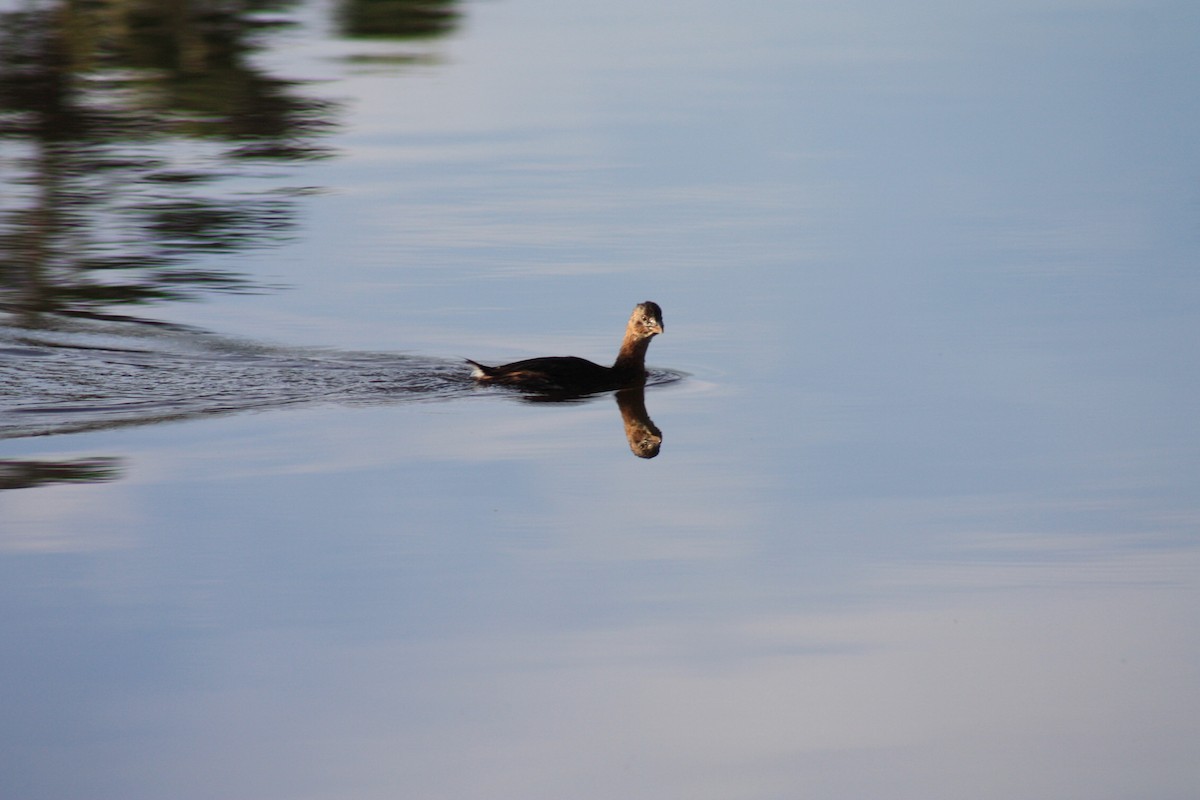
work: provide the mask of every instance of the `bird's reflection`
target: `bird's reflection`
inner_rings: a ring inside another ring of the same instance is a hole
[[[637,457],[647,459],[656,457],[660,451],[663,438],[662,433],[649,416],[645,403],[645,384],[637,384],[618,390],[614,394],[621,416],[630,450]],[[556,392],[526,392],[521,396],[524,401],[532,403],[580,403],[596,398],[597,394],[571,394]],[[664,373],[658,380],[674,381],[679,379],[678,374]]]
[[[631,451],[636,457],[648,459],[655,457],[659,454],[663,438],[661,430],[657,427],[648,415],[644,399],[645,391],[643,385],[618,391],[615,396],[622,418],[628,443]]]

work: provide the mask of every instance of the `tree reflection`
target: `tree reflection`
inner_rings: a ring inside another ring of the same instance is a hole
[[[187,259],[271,243],[286,234],[292,223],[294,193],[217,191],[217,180],[237,173],[238,163],[292,161],[322,156],[317,139],[331,127],[332,105],[300,94],[298,84],[270,76],[251,61],[265,31],[282,23],[266,21],[261,12],[291,4],[249,0],[234,4],[212,0],[64,0],[54,3],[28,3],[23,9],[0,15],[0,175],[6,187],[0,198],[0,302],[18,323],[30,325],[47,312],[87,314],[115,304],[135,304],[186,298],[201,290],[244,290],[251,287],[238,272],[212,265],[185,267]]]
[[[34,460],[0,460],[0,490],[22,489],[62,483],[95,483],[115,480],[121,475],[117,459],[103,457],[59,462]]]
[[[339,20],[342,34],[349,37],[364,38],[418,38],[440,36],[451,32],[457,24],[459,16],[456,0],[344,0],[339,9]]]

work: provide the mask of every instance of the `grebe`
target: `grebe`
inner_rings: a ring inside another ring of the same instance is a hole
[[[468,359],[475,369],[473,375],[480,382],[523,388],[537,392],[579,395],[643,385],[646,379],[645,356],[652,337],[664,331],[661,309],[655,302],[646,301],[636,306],[628,322],[622,344],[615,361],[609,368],[578,357],[543,357],[524,360],[498,366],[486,366]]]

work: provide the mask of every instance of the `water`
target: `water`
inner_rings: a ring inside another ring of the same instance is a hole
[[[151,14],[56,50],[46,17],[5,17],[4,82],[0,119],[0,376],[0,704],[0,795],[25,798],[307,797],[1186,798],[1200,785],[1197,499],[1196,212],[1196,11],[1186,4],[620,4],[586,9],[529,0],[481,4],[294,3],[182,25]],[[662,304],[667,328],[648,352],[654,374],[642,397],[540,402],[472,385],[463,357],[492,362],[559,353],[611,360],[630,309],[644,299]],[[655,458],[633,457],[651,432]]]

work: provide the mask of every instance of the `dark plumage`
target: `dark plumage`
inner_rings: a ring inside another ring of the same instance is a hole
[[[646,378],[645,355],[652,337],[664,331],[660,306],[648,301],[636,306],[629,320],[620,350],[612,366],[606,367],[578,357],[545,357],[528,359],[498,366],[486,366],[467,359],[475,368],[474,376],[479,382],[518,387],[537,392],[565,394],[585,394],[617,389],[644,384]]]

